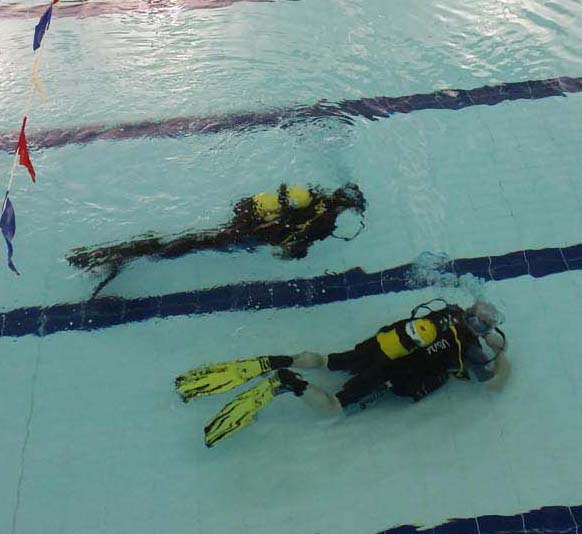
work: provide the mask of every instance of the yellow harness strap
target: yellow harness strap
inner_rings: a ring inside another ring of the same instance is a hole
[[[455,326],[451,325],[450,328],[453,334],[458,350],[458,354],[459,368],[454,375],[458,378],[461,378],[465,376],[464,373],[464,366],[462,358],[462,348],[461,343],[459,339],[457,330]]]
[[[316,212],[314,216],[305,222],[297,226],[296,230],[290,233],[288,237],[283,240],[281,244],[283,246],[295,240],[299,234],[303,232],[316,220],[327,211],[325,207],[325,204],[322,199],[316,206],[315,209]]]

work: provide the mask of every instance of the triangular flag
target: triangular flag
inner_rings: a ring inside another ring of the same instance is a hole
[[[33,41],[33,51],[36,51],[41,45],[42,40],[45,34],[49,27],[52,15],[52,6],[55,2],[52,3],[47,9],[41,17],[38,23],[35,27],[35,31]]]
[[[15,235],[15,231],[16,227],[15,222],[15,212],[7,193],[5,197],[2,213],[0,217],[0,227],[7,245],[8,253],[8,266],[12,271],[18,275],[20,274],[14,265],[12,260],[13,254],[13,248],[12,241]]]
[[[17,149],[17,153],[20,157],[19,159],[19,163],[27,168],[31,176],[33,182],[36,182],[36,175],[35,170],[30,159],[25,132],[25,128],[27,120],[26,115],[23,119],[22,126],[18,142]]]

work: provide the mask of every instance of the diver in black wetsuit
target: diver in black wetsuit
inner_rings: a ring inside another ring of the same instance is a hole
[[[446,303],[443,309],[433,310],[426,304],[418,306],[408,318],[382,328],[373,336],[345,352],[324,355],[311,352],[303,352],[294,356],[263,356],[256,358],[202,366],[181,375],[176,379],[176,390],[185,402],[198,397],[227,391],[258,376],[270,374],[254,387],[244,392],[229,403],[205,427],[205,440],[207,447],[213,445],[252,423],[258,411],[269,403],[280,393],[291,392],[325,415],[340,416],[347,407],[354,405],[363,407],[374,397],[387,391],[418,401],[445,384],[451,376],[467,380],[473,375],[480,381],[502,380],[510,367],[503,354],[506,348],[505,335],[497,326],[501,317],[493,305],[483,302],[478,302],[466,310]],[[353,375],[336,394],[330,394],[309,383],[288,367],[307,368],[325,368],[331,371],[343,371]],[[481,344],[482,339],[493,353],[492,357],[488,356]],[[424,308],[430,312],[421,318],[417,313]]]
[[[314,242],[333,236],[338,216],[343,212],[351,209],[363,215],[367,203],[357,185],[349,183],[330,194],[318,188],[306,188],[282,184],[277,191],[260,193],[252,197],[241,199],[234,208],[234,217],[228,224],[215,230],[191,231],[163,237],[149,234],[127,242],[106,246],[84,247],[73,249],[66,258],[71,265],[89,271],[103,270],[107,275],[93,292],[93,298],[112,280],[116,277],[126,264],[139,258],[162,259],[176,258],[199,250],[212,250],[227,251],[237,249],[251,250],[260,245],[270,245],[280,247],[280,257],[287,259],[299,259],[306,256],[309,248]]]
[[[496,327],[500,317],[492,305],[480,302],[466,310],[454,305],[448,305],[442,310],[432,311],[422,318],[416,318],[417,308],[410,319],[402,320],[380,329],[374,336],[345,352],[330,354],[326,356],[305,352],[300,355],[299,361],[321,364],[331,371],[344,371],[354,375],[334,396],[325,395],[328,400],[338,408],[360,403],[365,404],[366,398],[380,390],[386,389],[397,395],[418,401],[442,386],[453,376],[458,379],[469,380],[472,374],[480,382],[490,381],[496,374],[494,364],[499,354],[505,347],[505,335]],[[489,358],[480,344],[481,338],[496,355]],[[308,387],[306,381],[304,386],[295,387],[291,390],[298,396]]]

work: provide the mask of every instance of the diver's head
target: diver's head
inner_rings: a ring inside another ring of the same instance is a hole
[[[494,305],[484,301],[478,301],[467,309],[464,314],[464,321],[471,331],[478,336],[483,336],[488,334],[495,328],[503,322],[503,316]]]
[[[339,212],[349,209],[353,209],[362,215],[366,208],[366,201],[361,191],[357,185],[353,183],[346,183],[343,187],[336,190],[333,194],[333,201],[336,208]]]

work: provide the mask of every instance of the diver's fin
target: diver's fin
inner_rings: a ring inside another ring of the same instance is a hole
[[[105,278],[97,285],[90,298],[90,300],[95,299],[100,292],[120,273],[121,267],[117,266],[112,267]]]
[[[178,376],[175,381],[176,390],[185,402],[197,397],[226,392],[252,379],[272,370],[271,357],[263,356],[257,358],[200,366]]]
[[[212,447],[217,443],[225,439],[254,422],[258,412],[269,404],[279,392],[281,387],[281,382],[277,374],[274,375],[261,381],[254,387],[242,393],[224,407],[207,425],[204,430],[205,434],[205,443],[207,447]]]

